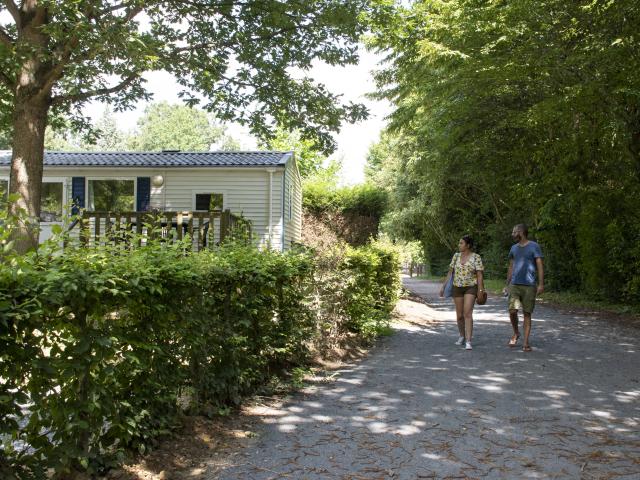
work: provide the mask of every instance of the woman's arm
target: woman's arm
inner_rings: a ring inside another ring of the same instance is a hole
[[[483,270],[477,270],[476,273],[477,278],[478,290],[481,292],[485,291],[484,285],[484,281]]]

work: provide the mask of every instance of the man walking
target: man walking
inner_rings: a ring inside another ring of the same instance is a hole
[[[534,310],[536,295],[544,292],[544,285],[543,257],[540,246],[536,242],[528,240],[528,227],[524,224],[518,224],[513,228],[512,238],[516,243],[512,247],[509,254],[509,265],[507,277],[507,282],[509,294],[509,310],[510,318],[513,329],[513,334],[508,345],[512,347],[516,346],[520,336],[518,324],[518,310],[522,309],[524,320],[524,332],[523,351],[530,352],[529,337],[531,329],[531,316]]]

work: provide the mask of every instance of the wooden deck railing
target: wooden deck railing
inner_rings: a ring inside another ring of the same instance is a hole
[[[181,240],[188,235],[192,241],[194,251],[220,244],[232,235],[240,233],[246,238],[251,239],[251,226],[249,221],[233,214],[228,210],[220,212],[161,211],[145,212],[124,212],[84,211],[78,222],[73,224],[73,228],[79,231],[78,238],[81,244],[85,245],[89,243],[117,243],[129,241],[130,236],[126,232],[135,232],[138,236],[138,241],[142,243],[148,238],[159,237],[168,241]]]

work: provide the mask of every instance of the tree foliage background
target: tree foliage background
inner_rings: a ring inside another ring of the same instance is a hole
[[[390,192],[391,211],[384,220],[387,230],[398,238],[420,239],[435,272],[443,271],[459,237],[467,233],[477,238],[491,277],[504,276],[512,224],[528,222],[531,236],[542,244],[546,259],[549,288],[581,291],[610,299],[640,302],[640,210],[636,207],[640,194],[640,21],[640,4],[632,0],[602,1],[521,0],[516,2],[464,0],[422,0],[404,4],[376,21],[371,46],[387,53],[387,63],[377,75],[378,96],[392,100],[395,108],[389,129],[370,152],[368,176]]]
[[[128,141],[128,148],[134,151],[159,151],[165,149],[174,149],[186,151],[209,151],[213,145],[222,150],[239,150],[239,144],[225,133],[224,127],[219,126],[206,112],[183,105],[171,105],[167,103],[156,103],[148,106],[144,114],[138,121],[138,128]]]
[[[326,169],[327,156],[320,151],[317,144],[312,140],[302,138],[300,130],[288,131],[280,127],[276,132],[275,137],[265,143],[265,147],[271,150],[282,151],[294,151],[296,156],[297,165],[301,176],[304,179],[317,175]]]
[[[46,127],[70,118],[74,129],[82,130],[88,127],[82,108],[91,100],[101,100],[119,111],[131,108],[137,101],[150,99],[144,76],[156,71],[166,71],[174,76],[182,88],[178,95],[190,106],[198,104],[224,122],[235,121],[247,126],[260,139],[272,138],[276,125],[291,130],[299,129],[303,138],[314,140],[326,154],[336,147],[332,136],[344,121],[351,122],[367,117],[364,105],[346,102],[306,75],[315,60],[334,66],[357,63],[357,43],[372,3],[365,0],[242,0],[238,1],[126,0],[118,1],[72,0],[35,0],[23,1],[5,0],[0,6],[0,130],[10,132],[12,155],[10,190],[18,199],[8,205],[13,216],[23,210],[28,214],[14,232],[17,248],[23,252],[36,248]]]
[[[164,102],[149,103],[137,123],[137,128],[129,132],[120,129],[113,114],[109,109],[105,109],[103,115],[94,122],[85,134],[74,131],[68,123],[61,128],[56,129],[48,128],[45,136],[45,149],[69,151],[144,151],[179,150],[185,151],[240,150],[240,145],[238,141],[226,133],[226,127],[219,124],[213,116],[198,108]]]

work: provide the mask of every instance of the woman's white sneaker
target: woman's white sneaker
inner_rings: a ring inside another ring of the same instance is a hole
[[[465,338],[462,336],[460,336],[458,340],[454,344],[459,346],[464,344]]]
[[[465,345],[465,350],[472,350],[472,347],[471,342],[466,342]]]

